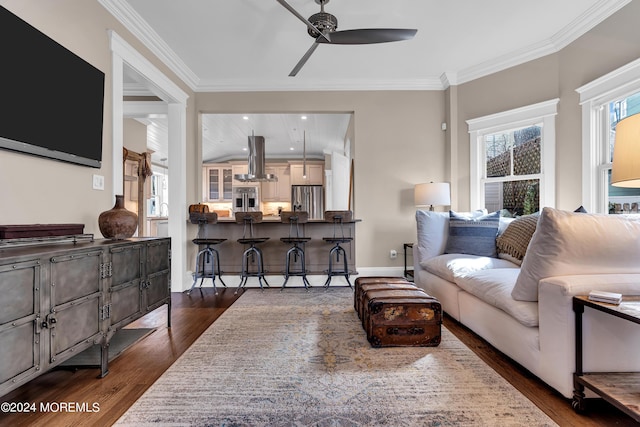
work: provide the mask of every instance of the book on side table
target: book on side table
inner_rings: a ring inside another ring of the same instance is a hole
[[[618,305],[622,302],[622,294],[618,293],[592,290],[588,296],[589,300],[594,301],[608,303]]]

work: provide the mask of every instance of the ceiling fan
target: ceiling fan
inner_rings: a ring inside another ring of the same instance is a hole
[[[304,65],[320,43],[331,44],[369,44],[391,42],[412,39],[417,32],[417,29],[402,29],[382,28],[346,30],[336,31],[338,22],[335,16],[324,11],[324,6],[330,0],[315,0],[321,7],[321,11],[306,19],[284,0],[276,0],[283,6],[299,19],[306,24],[310,36],[316,38],[311,47],[304,55],[289,74],[292,77],[296,75]]]

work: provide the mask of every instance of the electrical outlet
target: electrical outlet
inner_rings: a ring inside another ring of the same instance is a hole
[[[104,190],[104,176],[94,174],[92,179],[92,183],[93,189],[98,190]]]
[[[392,259],[396,259],[397,257],[397,251],[395,249],[391,249],[389,255],[391,260]]]

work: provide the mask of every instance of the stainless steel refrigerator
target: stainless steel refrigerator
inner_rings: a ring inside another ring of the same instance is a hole
[[[324,194],[322,185],[291,185],[291,207],[293,211],[307,211],[309,214],[309,219],[323,219],[324,215]]]

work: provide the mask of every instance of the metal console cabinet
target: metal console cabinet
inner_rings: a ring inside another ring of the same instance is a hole
[[[168,324],[170,328],[170,238],[138,238],[124,241],[99,240],[87,242],[48,244],[38,246],[0,247],[0,360],[0,396],[5,394],[90,347],[97,344],[102,346],[101,377],[108,373],[108,343],[117,330],[164,304],[168,304]]]

